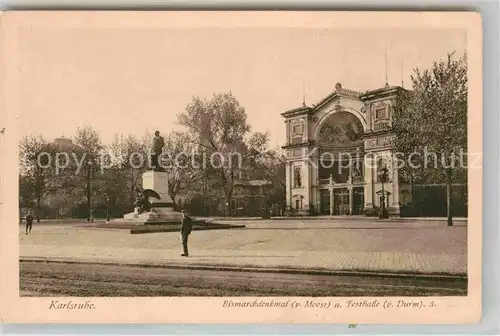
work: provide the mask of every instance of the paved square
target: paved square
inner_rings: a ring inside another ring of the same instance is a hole
[[[465,222],[449,228],[442,222],[420,222],[335,220],[257,220],[236,222],[246,225],[245,229],[194,231],[190,238],[190,258],[181,258],[180,235],[174,232],[133,235],[126,230],[81,228],[72,224],[64,225],[39,224],[34,227],[32,235],[26,236],[20,228],[20,258],[42,258],[131,263],[147,263],[177,265],[196,265],[320,269],[336,271],[362,271],[420,273],[467,274],[467,227]]]

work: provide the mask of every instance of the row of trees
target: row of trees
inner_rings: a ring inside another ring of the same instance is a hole
[[[166,136],[166,148],[172,155],[197,151],[209,157],[215,153],[227,159],[237,152],[244,161],[237,164],[217,166],[209,165],[186,165],[182,161],[178,166],[169,164],[169,188],[174,201],[181,192],[195,194],[203,200],[224,199],[230,213],[236,183],[242,170],[254,173],[257,177],[272,182],[272,187],[267,196],[269,200],[283,204],[285,197],[284,156],[280,149],[269,147],[269,135],[265,133],[251,133],[245,110],[231,93],[219,93],[208,99],[194,97],[183,112],[178,114],[178,123],[185,128],[185,132],[172,132]],[[467,183],[467,168],[455,161],[460,154],[467,151],[467,56],[456,59],[454,54],[449,54],[447,59],[435,62],[431,68],[423,71],[416,69],[412,78],[412,91],[402,90],[393,115],[393,131],[396,135],[395,150],[412,158],[415,169],[406,164],[400,171],[400,176],[412,184],[412,194],[414,185],[443,184],[447,186],[447,210],[448,224],[452,226],[452,187],[454,182]],[[133,136],[117,136],[111,145],[104,145],[97,132],[90,127],[79,128],[73,138],[75,146],[69,150],[80,158],[85,154],[86,158],[78,168],[74,161],[58,173],[54,165],[43,169],[47,162],[37,162],[40,152],[48,152],[54,156],[62,149],[39,136],[26,137],[21,144],[20,205],[24,207],[33,206],[40,207],[44,200],[70,208],[77,204],[84,204],[88,188],[89,174],[93,174],[93,194],[95,198],[94,206],[105,204],[116,210],[118,216],[132,208],[135,188],[141,184],[141,174],[147,167],[136,168],[137,164],[128,160],[133,153],[142,153],[142,157],[147,157],[151,136],[147,135],[140,139]],[[103,149],[115,158],[114,164],[100,173]],[[425,151],[439,154],[433,163],[433,157],[425,156]],[[57,158],[62,163],[65,158],[61,156]]]
[[[266,197],[269,203],[283,203],[285,189],[284,156],[279,148],[271,148],[268,133],[252,132],[248,124],[246,111],[231,93],[219,93],[208,99],[194,97],[183,112],[178,114],[178,123],[185,128],[186,132],[171,132],[165,135],[165,150],[170,158],[177,157],[176,162],[166,162],[170,195],[175,203],[181,193],[200,199],[207,205],[223,198],[230,212],[236,183],[242,175],[265,180],[271,183],[271,188],[267,188]],[[117,135],[111,144],[103,144],[98,132],[89,126],[78,129],[69,144],[54,143],[40,136],[27,136],[20,143],[20,207],[33,207],[41,211],[43,204],[58,209],[58,215],[87,216],[87,197],[91,188],[93,208],[98,216],[109,207],[115,217],[132,210],[136,188],[142,185],[141,177],[147,166],[139,161],[148,157],[152,138],[149,134],[142,137]],[[218,158],[227,163],[216,165],[200,161],[212,157]],[[227,164],[230,158],[237,158],[231,164]]]

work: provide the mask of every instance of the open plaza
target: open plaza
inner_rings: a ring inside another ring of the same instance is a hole
[[[179,256],[181,249],[180,234],[176,232],[130,234],[129,230],[93,228],[77,223],[40,223],[35,226],[31,235],[24,235],[22,226],[20,230],[20,259],[25,260],[38,259],[130,264],[150,264],[172,266],[248,268],[252,269],[269,268],[280,270],[292,269],[305,271],[399,273],[432,275],[441,274],[466,276],[467,270],[467,222],[459,219],[454,227],[448,228],[444,220],[387,220],[375,222],[362,219],[326,219],[310,220],[227,220],[220,223],[243,224],[244,228],[193,231],[190,239],[191,257],[183,260]]]

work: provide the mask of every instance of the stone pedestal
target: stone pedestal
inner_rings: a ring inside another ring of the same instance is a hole
[[[152,212],[159,214],[159,218],[156,220],[181,220],[182,216],[179,212],[174,211],[174,205],[173,201],[169,195],[168,190],[168,178],[166,172],[148,171],[143,174],[143,189],[151,189],[155,191],[160,195],[161,199],[150,198]]]
[[[126,214],[123,219],[113,220],[116,221],[136,222],[139,224],[151,224],[169,222],[173,222],[180,223],[182,218],[181,213],[174,210],[174,203],[168,193],[168,178],[166,172],[148,171],[143,174],[143,189],[151,189],[158,193],[161,199],[150,198],[149,200],[151,204],[151,211],[139,214],[137,209],[132,213]]]
[[[165,204],[174,205],[172,200],[168,193],[168,177],[166,172],[148,171],[142,174],[143,183],[142,185],[143,189],[151,189],[155,191],[160,195],[161,199],[159,200],[153,198],[149,200],[153,204]]]

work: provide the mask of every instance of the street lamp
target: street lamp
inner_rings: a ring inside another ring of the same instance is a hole
[[[388,170],[385,166],[380,169],[378,175],[380,182],[381,180],[382,186],[382,187],[381,208],[379,214],[379,219],[388,218],[388,213],[387,209],[385,205],[385,196],[384,185],[388,180]]]
[[[87,221],[89,222],[93,222],[93,216],[92,211],[93,213],[92,206],[92,202],[91,198],[92,194],[92,186],[91,182],[92,174],[92,167],[93,163],[90,159],[87,163],[88,168],[87,177],[87,196],[88,216]]]
[[[107,221],[110,221],[109,207],[110,199],[108,196],[106,200],[107,208]]]

